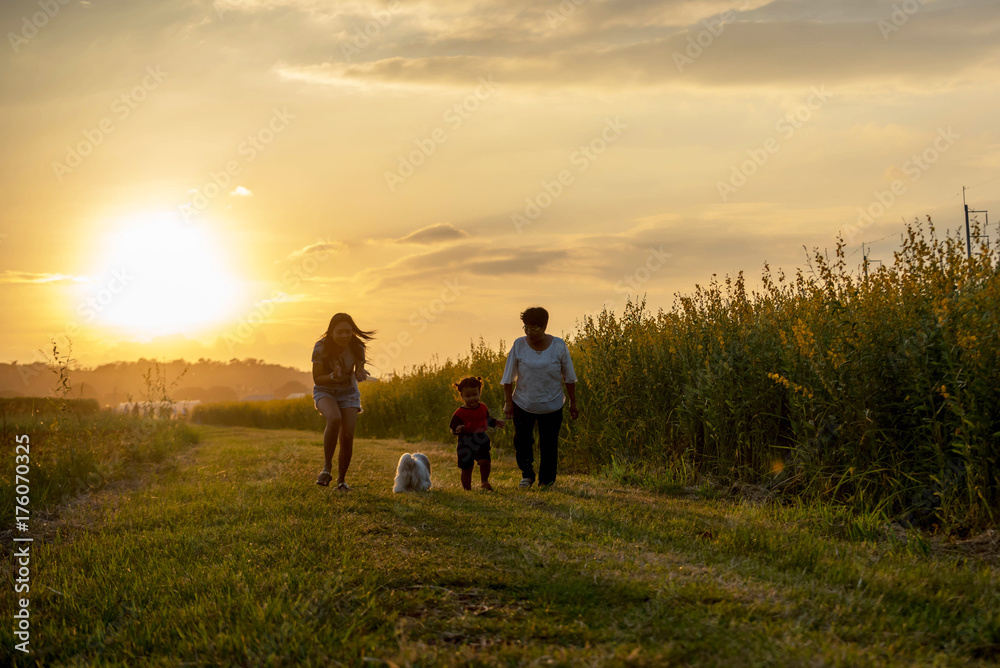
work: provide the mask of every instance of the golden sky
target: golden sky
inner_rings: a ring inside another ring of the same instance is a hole
[[[872,242],[870,258],[890,261],[904,221],[931,214],[941,228],[963,224],[961,187],[973,209],[992,209],[991,228],[1000,217],[1000,5],[995,0],[467,1],[175,0],[14,0],[0,5],[0,124],[5,158],[0,162],[0,361],[36,361],[51,338],[71,334],[75,359],[85,365],[139,358],[257,358],[307,369],[312,345],[338,310],[351,313],[362,328],[380,331],[369,352],[376,374],[462,353],[480,336],[493,346],[521,335],[518,312],[534,304],[549,308],[551,334],[571,333],[582,316],[608,306],[620,312],[627,296],[645,293],[649,306],[670,308],[674,294],[743,269],[753,286],[765,261],[790,271],[804,263],[804,247],[833,248],[841,232],[857,265],[861,242]]]

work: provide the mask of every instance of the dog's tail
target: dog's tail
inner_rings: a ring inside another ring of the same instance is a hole
[[[393,493],[397,493],[407,491],[416,463],[410,453],[404,453],[400,458],[397,468],[397,472],[394,481]]]

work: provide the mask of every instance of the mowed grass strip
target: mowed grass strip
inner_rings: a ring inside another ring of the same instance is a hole
[[[1000,578],[990,562],[913,549],[913,541],[850,542],[835,536],[807,511],[658,495],[587,477],[562,476],[552,490],[517,490],[520,475],[509,456],[494,463],[494,493],[462,491],[451,445],[358,440],[346,494],[313,484],[322,460],[319,438],[307,432],[198,427],[202,442],[179,456],[178,465],[143,485],[104,490],[87,503],[65,510],[57,537],[33,546],[31,659],[41,665],[356,665],[371,660],[376,665],[667,665],[993,665],[1000,651]],[[423,450],[432,460],[434,488],[425,494],[391,494],[391,483],[400,453]]]

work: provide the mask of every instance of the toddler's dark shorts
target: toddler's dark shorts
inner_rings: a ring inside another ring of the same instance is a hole
[[[490,455],[491,447],[489,436],[485,433],[479,433],[468,435],[460,434],[458,439],[457,454],[457,458],[458,468],[464,470],[473,469],[477,461],[491,461]]]

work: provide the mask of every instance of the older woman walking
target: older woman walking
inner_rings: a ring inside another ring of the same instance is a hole
[[[536,481],[533,464],[534,428],[537,422],[539,435],[539,464],[538,481],[540,486],[549,486],[555,482],[558,462],[558,437],[563,417],[563,384],[569,399],[570,418],[578,418],[575,390],[576,376],[566,344],[562,339],[545,333],[549,315],[543,307],[531,307],[520,314],[526,335],[515,340],[508,355],[502,381],[505,394],[504,415],[513,421],[516,462],[523,475],[519,487],[528,488]]]

